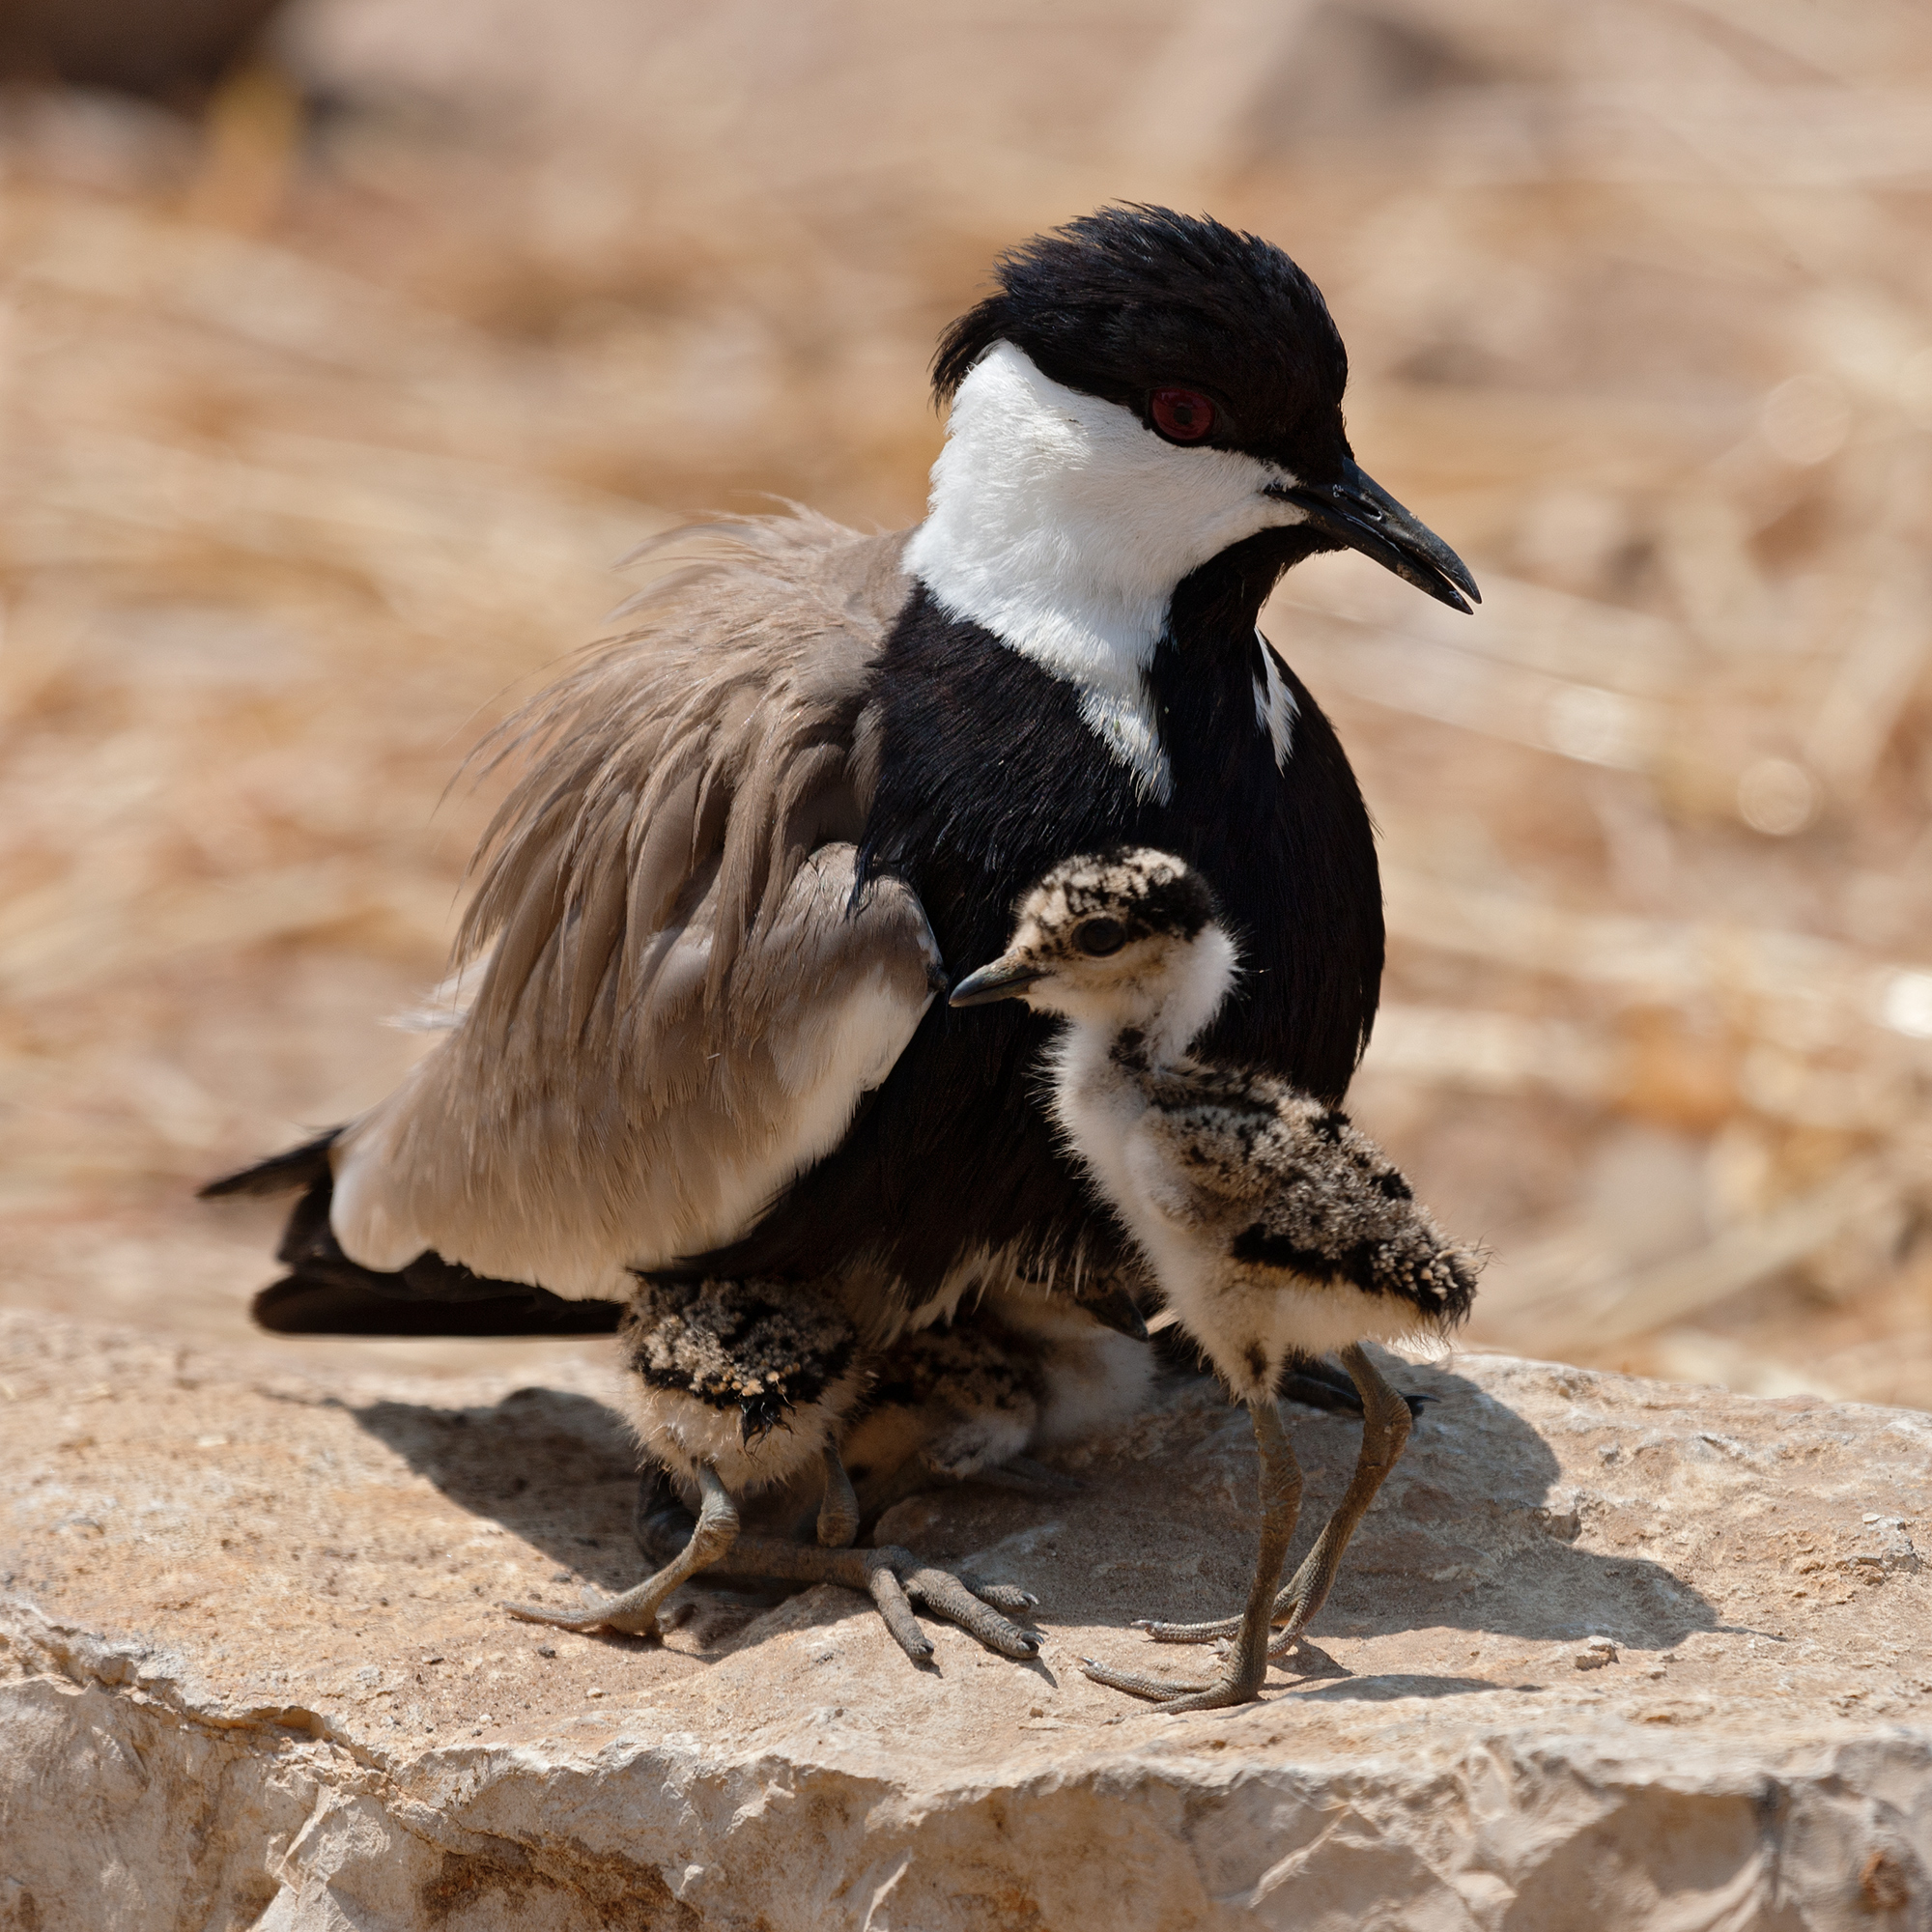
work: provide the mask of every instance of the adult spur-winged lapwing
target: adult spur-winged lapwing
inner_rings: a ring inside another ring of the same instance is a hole
[[[1173,850],[1209,882],[1248,963],[1207,1045],[1330,1101],[1345,1092],[1376,1012],[1384,936],[1372,827],[1333,728],[1255,622],[1280,574],[1310,554],[1352,547],[1461,611],[1477,592],[1460,559],[1356,467],[1342,421],[1347,355],[1318,289],[1278,247],[1215,223],[1149,208],[1112,208],[1018,246],[939,345],[934,385],[952,412],[924,522],[909,532],[864,537],[807,513],[716,526],[695,561],[639,599],[632,633],[593,649],[508,729],[527,762],[493,823],[457,950],[475,984],[451,1032],[388,1098],[338,1131],[209,1190],[303,1189],[279,1253],[289,1271],[256,1304],[269,1327],[345,1332],[555,1332],[623,1321],[633,1422],[647,1453],[701,1511],[690,1548],[660,1577],[576,1618],[646,1631],[672,1582],[725,1556],[746,1492],[824,1482],[823,1550],[760,1555],[870,1588],[885,1605],[900,1582],[851,1549],[839,1449],[896,1338],[996,1300],[1008,1333],[1065,1323],[1069,1298],[1106,1316],[1140,1276],[1131,1243],[1093,1201],[1029,1079],[1053,1022],[1019,1006],[969,1016],[935,999],[946,974],[1000,952],[1015,895],[1066,854],[1124,843]],[[1036,1639],[923,1571],[916,1595],[1015,1655]],[[1132,1372],[1085,1363],[1091,1382],[1138,1392]]]
[[[1221,1674],[1209,1685],[1185,1688],[1087,1662],[1088,1676],[1179,1710],[1216,1708],[1255,1697],[1271,1655],[1282,1655],[1321,1606],[1350,1536],[1407,1440],[1411,1412],[1360,1347],[1362,1340],[1446,1329],[1467,1314],[1481,1255],[1447,1242],[1393,1164],[1337,1110],[1277,1076],[1190,1055],[1236,983],[1238,952],[1203,877],[1171,854],[1125,849],[1063,862],[1021,899],[1008,950],[952,990],[954,1008],[1015,998],[1069,1023],[1049,1053],[1052,1115],[1080,1161],[1145,1254],[1170,1312],[1250,1412],[1260,1453],[1262,1532],[1256,1575],[1244,1616],[1227,1624],[1147,1627],[1169,1642],[1236,1636]],[[1364,1432],[1356,1470],[1342,1502],[1289,1585],[1275,1592],[1299,1508],[1300,1476],[1275,1404],[1283,1369],[1339,1349],[1363,1401]],[[1270,1647],[1270,1620],[1285,1626]]]

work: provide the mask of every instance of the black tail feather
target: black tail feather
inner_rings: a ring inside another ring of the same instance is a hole
[[[308,1187],[330,1177],[328,1151],[343,1129],[335,1128],[308,1143],[283,1152],[245,1169],[210,1181],[198,1190],[197,1199],[214,1199],[235,1196],[269,1196]]]
[[[371,1270],[352,1261],[335,1238],[329,1217],[333,1181],[328,1153],[338,1130],[201,1188],[199,1197],[267,1196],[301,1188],[275,1254],[291,1273],[257,1293],[251,1309],[258,1325],[280,1334],[450,1337],[594,1335],[614,1332],[624,1304],[608,1300],[568,1300],[540,1288],[486,1278],[427,1250],[397,1272]]]
[[[272,1284],[255,1296],[251,1309],[258,1325],[277,1334],[415,1337],[561,1337],[613,1333],[623,1305],[606,1300],[566,1300],[544,1290],[504,1285],[503,1294],[455,1303],[406,1295],[376,1285],[400,1282],[403,1278],[361,1271],[362,1281],[353,1279],[354,1263],[327,1275],[296,1273]]]

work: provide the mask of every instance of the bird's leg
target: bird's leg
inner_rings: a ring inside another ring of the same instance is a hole
[[[1000,1611],[1031,1609],[1037,1601],[1027,1592],[929,1567],[902,1548],[854,1549],[848,1547],[860,1520],[859,1507],[838,1451],[828,1446],[824,1459],[826,1489],[814,1524],[819,1547],[773,1537],[738,1534],[718,1557],[692,1565],[719,1578],[837,1583],[872,1596],[893,1636],[916,1662],[931,1658],[933,1647],[911,1614],[908,1598],[960,1625],[990,1647],[1009,1657],[1029,1658],[1038,1653],[1038,1635],[1012,1623]],[[636,1532],[646,1556],[657,1558],[681,1531],[695,1544],[697,1536],[670,1482],[661,1474],[644,1477],[637,1507]],[[611,1606],[572,1619],[540,1608],[512,1605],[512,1613],[575,1629],[593,1629],[609,1622]],[[668,1567],[641,1588],[649,1592],[672,1573]]]
[[[1178,1712],[1222,1708],[1254,1700],[1266,1674],[1268,1634],[1281,1569],[1293,1534],[1301,1494],[1301,1475],[1272,1396],[1265,1396],[1248,1405],[1260,1456],[1259,1486],[1261,1531],[1256,1570],[1246,1608],[1235,1626],[1236,1640],[1224,1659],[1220,1674],[1208,1686],[1179,1685],[1146,1676],[1113,1670],[1091,1660],[1082,1661],[1085,1673],[1092,1680],[1157,1702],[1162,1710]]]
[[[1283,1626],[1269,1647],[1269,1657],[1279,1658],[1292,1648],[1324,1603],[1351,1536],[1406,1445],[1413,1418],[1406,1401],[1389,1385],[1358,1344],[1342,1350],[1342,1358],[1362,1396],[1364,1427],[1356,1466],[1344,1496],[1316,1542],[1275,1603],[1272,1621]]]
[[[1346,1493],[1323,1528],[1313,1548],[1276,1599],[1271,1621],[1285,1625],[1269,1645],[1268,1656],[1278,1659],[1293,1647],[1323,1604],[1352,1534],[1406,1443],[1414,1418],[1407,1400],[1390,1386],[1357,1344],[1340,1351],[1363,1401],[1364,1430],[1356,1466]],[[1235,1635],[1242,1627],[1239,1619],[1224,1619],[1199,1624],[1176,1624],[1149,1621],[1140,1625],[1155,1642],[1205,1643]]]
[[[644,1558],[655,1570],[673,1560],[685,1548],[696,1525],[696,1518],[679,1494],[667,1469],[651,1461],[641,1474],[633,1516],[633,1536]]]
[[[521,1619],[582,1632],[611,1629],[643,1635],[655,1632],[655,1613],[673,1588],[703,1570],[713,1577],[838,1584],[871,1596],[893,1636],[915,1662],[929,1661],[934,1649],[912,1614],[912,1603],[949,1619],[997,1652],[1024,1660],[1037,1655],[1040,1638],[1000,1612],[1029,1610],[1037,1602],[1026,1591],[932,1567],[901,1548],[860,1549],[849,1547],[861,1518],[857,1498],[836,1447],[824,1454],[825,1492],[814,1523],[818,1546],[739,1531],[736,1508],[709,1464],[697,1470],[703,1505],[681,1551],[643,1585],[573,1614],[514,1603],[502,1606]],[[640,1487],[635,1528],[647,1556],[660,1552],[676,1530],[683,1505],[663,1476]]]
[[[826,1548],[838,1548],[849,1547],[856,1537],[861,1518],[860,1507],[849,1476],[837,1447],[829,1443],[824,1451],[825,1492],[816,1519],[815,1530],[818,1544]]]
[[[501,1606],[516,1618],[582,1633],[608,1629],[633,1635],[657,1634],[657,1612],[670,1592],[697,1573],[717,1566],[738,1539],[739,1520],[737,1509],[715,1468],[704,1463],[696,1469],[701,1499],[697,1520],[682,1551],[660,1571],[627,1592],[601,1601],[586,1589],[584,1609],[570,1614],[539,1605],[506,1603]]]

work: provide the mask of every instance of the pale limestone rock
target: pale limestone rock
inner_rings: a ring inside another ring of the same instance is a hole
[[[1932,1531],[1932,1417],[1875,1408],[1743,1398],[1485,1356],[1400,1374],[1435,1396],[1305,1654],[1246,1710],[1162,1718],[1083,1680],[1086,1653],[1188,1673],[1203,1653],[1148,1648],[1129,1621],[1232,1610],[1251,1553],[1249,1431],[1202,1387],[1182,1391],[1123,1436],[1064,1459],[1089,1489],[1045,1502],[976,1488],[898,1505],[890,1538],[1027,1582],[1042,1598],[1043,1660],[1021,1667],[939,1626],[937,1670],[915,1672],[856,1598],[823,1588],[779,1603],[697,1591],[664,1647],[511,1624],[496,1601],[632,1580],[630,1459],[595,1356],[545,1357],[544,1379],[304,1377],[269,1352],[223,1362],[128,1334],[0,1318],[0,1926],[11,1932],[333,1931],[574,1932],[616,1926],[777,1932],[1291,1927],[1296,1932],[1676,1932],[1932,1927],[1932,1581],[1918,1564]],[[1356,1435],[1342,1419],[1291,1410],[1313,1515],[1338,1492]]]

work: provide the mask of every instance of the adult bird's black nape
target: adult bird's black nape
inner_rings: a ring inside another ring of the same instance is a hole
[[[1109,209],[1020,245],[939,346],[934,384],[952,412],[924,522],[910,532],[865,538],[808,514],[712,526],[690,564],[639,600],[633,633],[593,649],[507,729],[526,762],[493,824],[457,949],[475,991],[441,1042],[389,1097],[331,1137],[220,1188],[302,1187],[263,1318],[276,1328],[422,1332],[426,1307],[452,1332],[571,1329],[567,1304],[624,1306],[633,1419],[646,1450],[702,1513],[680,1575],[724,1558],[748,1492],[822,1490],[821,1533],[849,1534],[838,1458],[882,1354],[902,1334],[944,1320],[1043,1334],[1029,1452],[1136,1399],[1146,1375],[1142,1345],[1078,1313],[1122,1306],[1141,1265],[1053,1137],[1034,1073],[1052,1022],[1014,1004],[955,1013],[934,991],[1001,951],[1014,895],[1066,854],[1130,844],[1174,852],[1208,883],[1247,968],[1201,1048],[1339,1100],[1373,1025],[1383,953],[1379,885],[1369,816],[1328,720],[1255,622],[1281,573],[1313,553],[1351,547],[1451,604],[1476,595],[1463,563],[1358,468],[1343,427],[1346,352],[1316,286],[1274,245],[1208,220],[1134,207]],[[1031,1639],[926,1577],[916,1594],[1014,1655]],[[867,1580],[909,1650],[902,1582]],[[640,1584],[621,1616],[648,1630],[663,1589]]]

